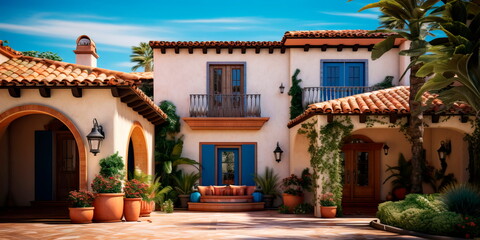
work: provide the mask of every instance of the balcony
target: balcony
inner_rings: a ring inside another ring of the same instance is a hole
[[[194,130],[259,130],[269,118],[261,118],[261,109],[260,94],[233,94],[229,95],[225,94],[190,94],[190,117],[182,119]]]
[[[303,98],[302,101],[303,107],[307,107],[309,105],[313,103],[321,102],[344,97],[350,96],[367,92],[373,91],[378,89],[377,87],[359,86],[330,86],[326,87],[307,87],[303,88],[302,93]]]

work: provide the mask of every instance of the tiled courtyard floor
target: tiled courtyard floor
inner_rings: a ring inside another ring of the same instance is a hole
[[[369,222],[374,218],[342,218],[328,219],[316,218],[310,215],[290,215],[280,214],[275,211],[267,211],[240,213],[219,213],[176,211],[172,215],[159,212],[153,212],[151,217],[141,218],[141,222],[101,223],[87,224],[70,224],[68,219],[37,219],[7,222],[5,218],[0,223],[0,239],[420,239],[412,236],[404,236],[377,230],[369,227]]]

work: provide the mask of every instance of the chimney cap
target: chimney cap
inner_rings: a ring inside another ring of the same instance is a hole
[[[96,46],[95,42],[88,36],[86,35],[82,35],[77,38],[76,42],[76,46],[77,44],[76,50],[73,51],[77,54],[91,54],[96,58],[98,58],[98,55],[96,50]]]

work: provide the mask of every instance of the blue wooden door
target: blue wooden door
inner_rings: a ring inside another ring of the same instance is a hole
[[[219,148],[217,154],[217,179],[218,185],[239,185],[239,148]]]
[[[323,78],[322,83],[323,91],[320,91],[320,100],[323,101],[340,98],[357,94],[361,93],[365,90],[362,88],[354,88],[357,87],[362,86],[362,87],[366,85],[365,78],[365,64],[362,62],[324,62],[323,65]]]

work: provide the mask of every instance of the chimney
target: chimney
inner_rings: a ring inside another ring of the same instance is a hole
[[[76,55],[76,64],[84,65],[93,67],[97,67],[97,60],[99,56],[98,55],[96,51],[96,47],[94,41],[90,39],[87,35],[81,35],[81,36],[77,38],[76,45],[76,50],[73,51]]]

